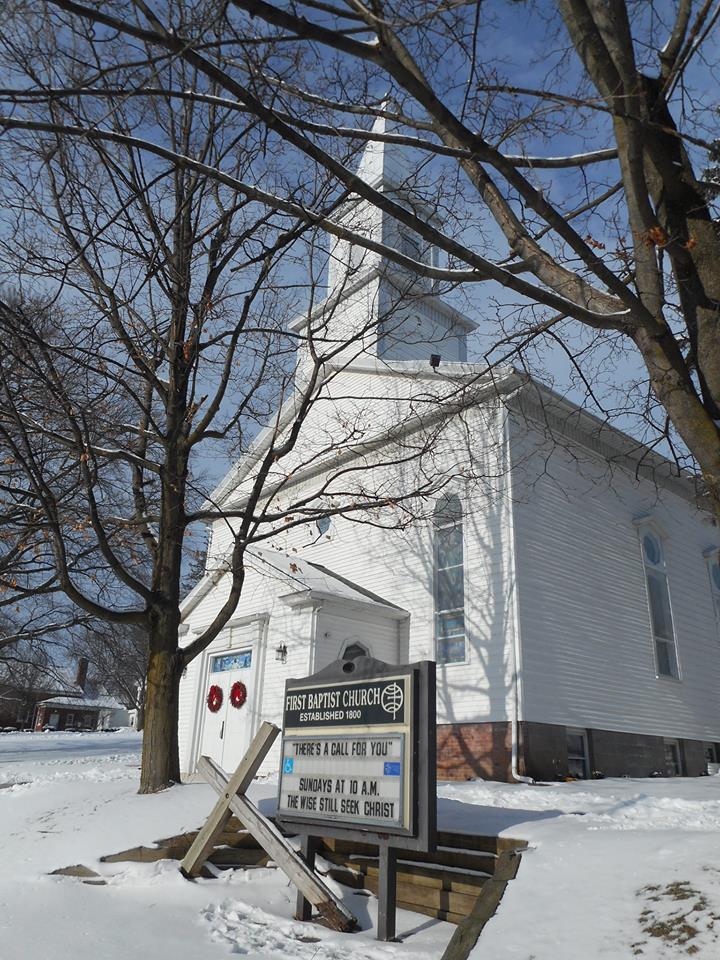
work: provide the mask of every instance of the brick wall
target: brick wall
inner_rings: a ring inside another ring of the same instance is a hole
[[[505,781],[510,780],[511,760],[511,728],[508,722],[489,722],[484,723],[442,724],[437,727],[437,775],[439,779],[452,780],[461,780],[477,778]]]
[[[479,778],[507,782],[511,780],[511,725],[506,722],[442,724],[437,727],[437,777],[446,780],[461,780]],[[640,734],[601,730],[587,730],[590,768],[610,777],[646,777],[665,770],[664,738]],[[518,750],[519,772],[540,781],[552,781],[564,778],[568,773],[566,726],[521,721],[519,725],[519,745]],[[700,741],[680,740],[684,776],[697,776],[705,771],[704,745]]]

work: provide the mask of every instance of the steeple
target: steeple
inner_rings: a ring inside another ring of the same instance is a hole
[[[327,298],[317,308],[311,321],[316,344],[325,341],[330,347],[348,340],[348,351],[390,360],[428,360],[433,353],[448,361],[465,361],[467,334],[477,326],[435,294],[433,282],[359,245],[338,239],[332,241],[329,257]],[[356,173],[368,184],[421,217],[439,226],[435,212],[412,188],[417,166],[412,150],[403,144],[370,139],[360,154]],[[363,198],[355,195],[336,213],[336,219],[355,233],[372,239],[423,263],[437,267],[440,261],[439,253],[416,233]],[[399,124],[379,115],[370,133],[381,136],[404,131]]]
[[[369,140],[361,155],[357,171],[358,176],[372,186],[385,191],[397,191],[408,179],[411,173],[410,159],[408,149],[401,144],[377,140]],[[371,130],[371,135],[380,136],[403,133],[403,129],[399,123],[387,119],[383,116],[378,116],[375,121]],[[389,106],[387,101],[381,105],[381,109]]]

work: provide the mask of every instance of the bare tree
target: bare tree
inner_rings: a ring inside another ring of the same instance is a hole
[[[186,62],[245,117],[262,123],[269,137],[286,145],[282,163],[324,172],[336,189],[353,191],[448,254],[448,267],[425,265],[397,249],[385,249],[386,256],[436,280],[480,286],[498,305],[493,324],[487,325],[487,353],[510,347],[530,358],[527,345],[565,353],[589,401],[605,412],[635,415],[645,422],[650,443],[663,437],[684,467],[698,467],[714,512],[720,511],[720,348],[718,326],[720,240],[701,174],[711,142],[706,91],[717,88],[715,65],[704,56],[720,19],[720,5],[712,0],[667,2],[581,0],[489,7],[478,2],[454,3],[346,0],[342,3],[241,0],[198,7],[193,13],[168,3],[157,13],[142,0],[105,4],[52,0],[46,21],[82,33],[91,25],[104,36],[136,38],[168,63]],[[372,139],[411,145],[426,157],[426,189],[444,198],[446,229],[360,180],[347,160],[347,145]],[[71,122],[68,116],[30,120],[39,103],[63,103],[72,94],[99,97],[96,64],[72,77],[72,92],[49,76],[34,76],[26,91],[7,90],[6,129],[52,129],[85,139],[111,136],[102,126]],[[371,248],[366,236],[353,235],[327,210],[298,203],[283,190],[259,189],[256,181],[235,185],[244,196]],[[617,392],[631,402],[603,399],[596,372],[629,352],[640,375],[624,380]],[[163,86],[178,95],[202,99],[203,90],[178,85],[163,66]],[[403,126],[382,134],[369,132],[362,120],[382,116]],[[226,183],[232,174],[220,163],[204,174]],[[164,147],[152,136],[142,146],[156,155]],[[129,97],[144,94],[140,80],[125,90]],[[560,137],[568,151],[558,156],[552,145]],[[202,168],[175,153],[174,163]]]
[[[452,468],[433,469],[428,458],[445,455],[438,403],[451,415],[467,407],[466,384],[447,383],[439,397],[404,386],[392,417],[375,421],[351,394],[332,430],[316,431],[325,405],[338,402],[337,376],[392,323],[396,305],[367,313],[357,329],[345,331],[333,299],[317,309],[327,254],[319,242],[324,223],[350,196],[324,172],[290,162],[283,141],[227,98],[193,63],[113,28],[100,34],[92,21],[70,19],[67,31],[46,6],[25,10],[3,35],[7,75],[26,77],[21,121],[5,120],[0,195],[10,229],[1,237],[2,281],[19,291],[0,305],[4,350],[0,360],[0,441],[7,452],[8,548],[29,550],[39,567],[9,589],[9,596],[30,602],[44,591],[60,591],[90,619],[106,621],[120,631],[142,628],[149,638],[141,792],[160,790],[179,777],[177,745],[178,681],[185,666],[219,634],[236,608],[244,584],[246,547],[319,517],[343,513],[362,521],[402,527],[423,511],[422,497],[474,465],[456,451]],[[180,600],[197,524],[221,519],[231,532],[231,550],[216,562],[230,585],[214,621],[187,645],[180,645]],[[215,483],[206,463],[246,454],[241,500],[222,506],[207,498]],[[174,7],[187,22],[221,25],[214,8]],[[316,484],[299,492],[290,488],[293,476],[323,464]],[[400,300],[428,294],[410,277]],[[259,425],[267,423],[261,448],[251,445]],[[344,239],[368,234],[346,224]],[[352,142],[344,152],[348,164],[358,145]],[[356,261],[339,282],[351,283]],[[402,486],[387,472],[406,473]],[[89,88],[82,77],[88,69],[95,79]],[[295,352],[303,356],[295,377]]]
[[[145,677],[148,657],[148,633],[141,625],[119,626],[101,621],[97,621],[81,631],[76,631],[69,651],[76,657],[87,658],[91,675],[101,683],[103,688],[125,706],[137,711],[138,717],[136,729],[141,730],[143,725]]]

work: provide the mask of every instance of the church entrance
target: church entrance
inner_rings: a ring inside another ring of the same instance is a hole
[[[211,655],[209,659],[203,727],[200,754],[209,756],[227,772],[234,771],[247,750],[251,739],[253,711],[255,668],[252,648]]]

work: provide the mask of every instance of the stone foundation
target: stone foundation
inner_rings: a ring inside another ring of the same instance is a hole
[[[488,722],[483,723],[443,724],[437,726],[437,777],[444,780],[462,780],[478,778],[508,782],[511,778],[511,726],[509,722]],[[665,750],[663,737],[642,734],[586,729],[590,770],[599,772],[608,777],[647,777],[657,773],[665,774]],[[518,761],[519,773],[537,780],[550,781],[562,779],[568,775],[567,728],[561,725],[521,722],[519,728]],[[704,741],[679,739],[683,776],[700,776],[706,769]]]

